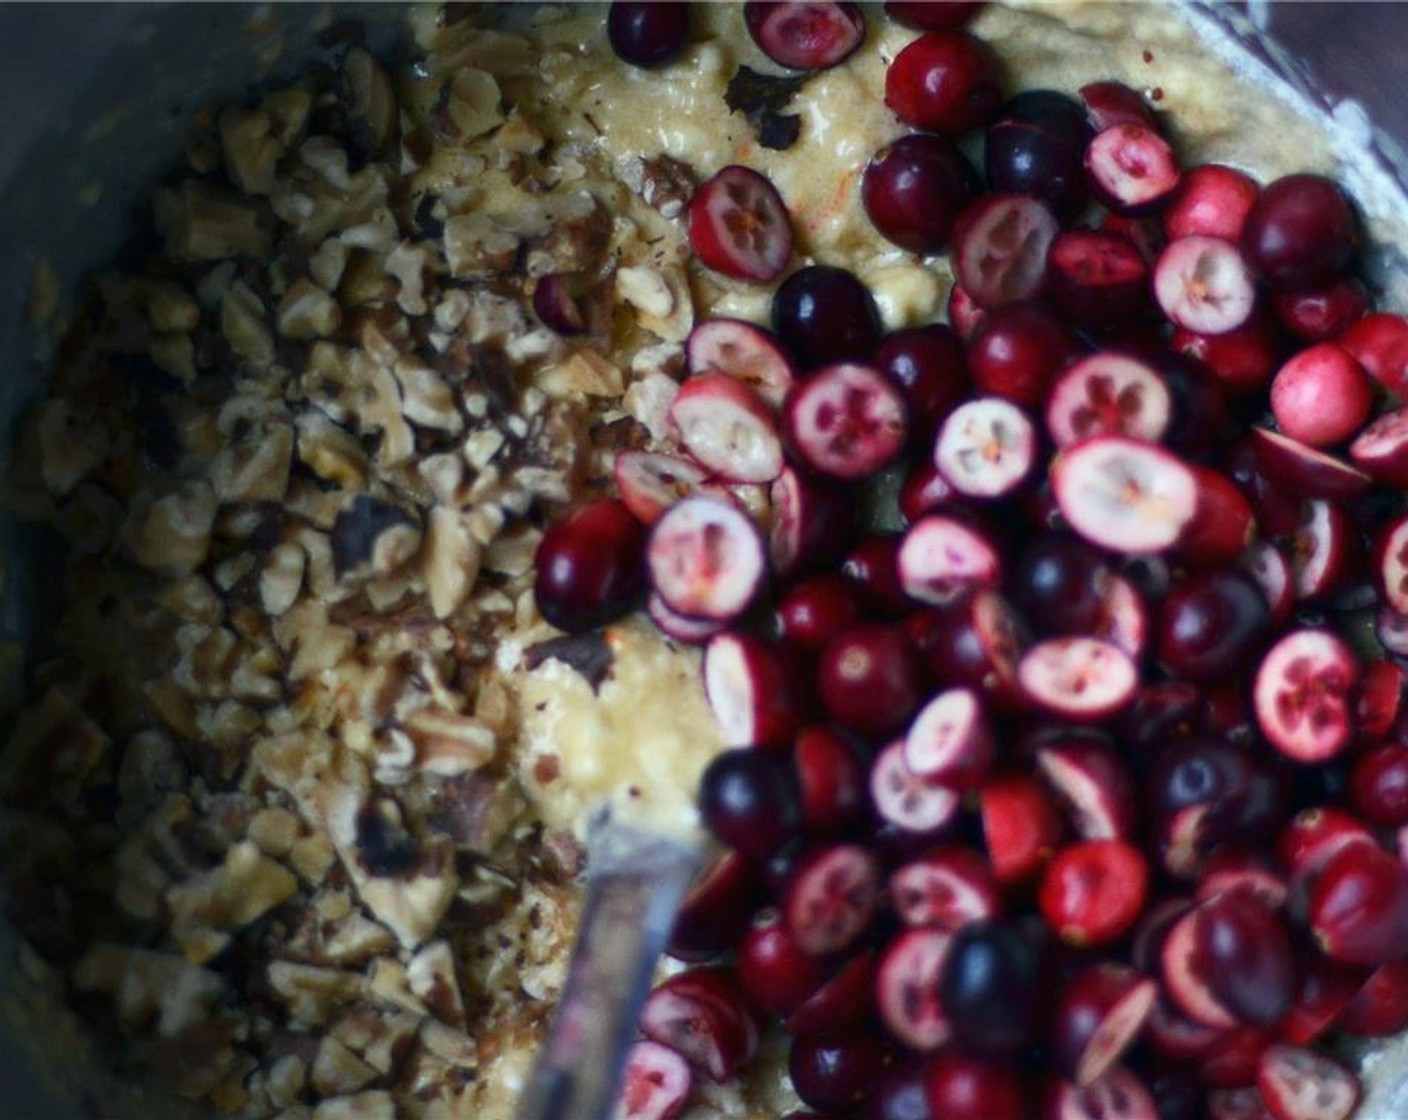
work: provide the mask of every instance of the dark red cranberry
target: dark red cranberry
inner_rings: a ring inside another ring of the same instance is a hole
[[[1203,696],[1197,686],[1185,681],[1167,681],[1145,686],[1115,726],[1121,742],[1139,757],[1156,748],[1161,748],[1172,741],[1188,737],[1196,728],[1202,712]]]
[[[929,1065],[926,1081],[929,1108],[933,1116],[948,1120],[1023,1120],[1028,1115],[1020,1078],[1008,1066],[947,1050],[937,1055]]]
[[[1157,656],[1173,674],[1200,682],[1239,676],[1260,652],[1271,631],[1270,609],[1263,594],[1250,578],[1238,572],[1222,571],[1192,576],[1172,586],[1160,609],[1157,628]]]
[[[1326,955],[1332,959],[1353,964],[1380,965],[1402,958],[1408,939],[1408,868],[1374,844],[1350,843],[1341,848],[1325,862],[1311,888],[1307,913],[1310,930]]]
[[[895,1062],[883,1073],[862,1114],[866,1120],[935,1120],[929,1107],[926,1088],[927,1062],[918,1055]],[[925,0],[921,7],[938,7],[943,5]]]
[[[1175,329],[1169,345],[1174,352],[1199,360],[1212,371],[1229,398],[1242,398],[1263,389],[1279,366],[1283,355],[1284,343],[1274,318],[1263,311],[1255,311],[1245,324],[1231,331],[1218,335],[1200,334],[1181,328]]]
[[[827,979],[827,963],[802,951],[775,910],[764,910],[738,943],[737,970],[744,993],[751,1004],[761,1011],[785,1017],[798,1008],[818,990]]]
[[[863,734],[878,735],[893,733],[903,727],[918,706],[921,692],[921,676],[914,649],[899,628],[888,624],[861,624],[833,637],[821,651],[817,673],[817,690],[828,713],[845,726]]]
[[[1366,316],[1349,328],[1340,340],[1345,349],[1383,386],[1400,397],[1408,397],[1408,318],[1395,313],[1379,312]]]
[[[1311,289],[1276,293],[1273,304],[1277,318],[1290,333],[1305,341],[1318,342],[1336,338],[1363,316],[1370,306],[1369,296],[1361,283],[1352,277],[1340,277],[1323,287]]]
[[[1067,534],[1045,534],[1022,549],[1010,582],[1013,601],[1036,629],[1058,634],[1092,633],[1101,617],[1110,573],[1099,553],[1080,539]]]
[[[1008,709],[1024,705],[1017,679],[1017,664],[1028,640],[1022,619],[1006,600],[990,590],[981,589],[940,609],[915,612],[904,620],[904,629],[935,679],[980,690],[998,706]]]
[[[1408,956],[1375,969],[1345,1008],[1337,1026],[1348,1033],[1366,1037],[1383,1037],[1398,1034],[1408,1028]]]
[[[863,612],[857,587],[838,573],[824,573],[806,579],[792,585],[779,600],[776,613],[778,637],[807,650],[819,650],[831,637],[861,620]]]
[[[1328,284],[1348,264],[1357,239],[1356,219],[1349,199],[1335,181],[1319,175],[1293,173],[1267,185],[1248,212],[1241,241],[1249,261],[1274,288],[1288,290]]]
[[[907,525],[912,525],[926,515],[939,510],[953,499],[956,492],[929,457],[915,463],[905,477],[897,498],[899,511]]]
[[[544,324],[559,334],[568,335],[586,331],[587,325],[581,304],[571,289],[572,285],[565,275],[557,273],[551,273],[540,277],[533,292],[533,308],[535,313]]]
[[[794,765],[798,776],[804,827],[810,835],[833,835],[847,830],[861,821],[866,811],[867,767],[857,747],[830,728],[815,726],[803,730],[797,738],[793,750]]]
[[[1060,219],[1067,220],[1077,214],[1089,197],[1083,160],[1091,132],[1084,107],[1073,98],[1052,90],[1032,90],[1020,93],[1001,109],[996,120],[989,127],[985,142],[985,169],[991,188],[997,192],[1033,195],[1047,202]]]
[[[968,386],[962,343],[953,329],[945,324],[932,324],[926,326],[899,330],[888,335],[879,343],[872,363],[899,385],[909,409],[911,442],[915,448],[928,448],[940,423],[963,397]]]
[[[904,26],[919,30],[949,30],[967,25],[985,6],[984,0],[885,0],[884,9],[887,16]]]
[[[1208,452],[1220,435],[1226,419],[1226,404],[1217,377],[1198,360],[1179,354],[1166,353],[1157,355],[1155,363],[1169,392],[1171,403],[1171,415],[1165,443],[1171,450],[1186,457],[1197,458]]]
[[[849,271],[831,266],[813,265],[801,269],[789,276],[776,291],[772,305],[773,328],[804,368],[810,368],[834,362],[869,359],[879,340],[882,326],[878,309],[870,290]]]
[[[539,611],[549,623],[572,634],[590,630],[627,613],[645,589],[645,529],[622,502],[608,498],[583,505],[550,525],[539,543],[535,558],[535,595]]]
[[[1350,774],[1349,795],[1354,809],[1368,821],[1381,826],[1395,828],[1408,824],[1408,747],[1395,743],[1384,743],[1358,757]]]
[[[774,753],[753,748],[725,750],[711,761],[700,779],[699,804],[704,822],[724,843],[755,860],[767,859],[800,832],[802,817],[797,778],[789,760]]]
[[[872,535],[861,540],[846,557],[842,566],[842,574],[860,589],[864,601],[873,609],[889,615],[902,615],[912,608],[912,604],[904,592],[898,569],[898,557],[903,539],[902,535]]]
[[[1154,113],[1139,92],[1119,81],[1100,81],[1083,85],[1078,92],[1081,100],[1085,106],[1090,123],[1096,134],[1123,124],[1134,124],[1154,128],[1157,124]]]
[[[734,947],[749,925],[749,919],[762,894],[762,886],[757,872],[751,863],[737,852],[727,852],[693,884],[680,907],[667,949],[669,956],[692,963],[707,961]]]
[[[788,1067],[793,1086],[804,1102],[815,1108],[849,1113],[863,1106],[888,1062],[888,1048],[877,1031],[858,1030],[846,1033],[794,1038],[791,1045]]]
[[[1224,893],[1199,908],[1195,924],[1198,951],[1209,975],[1212,990],[1219,1003],[1243,1024],[1265,1028],[1279,1022],[1291,1008],[1299,983],[1289,932],[1277,913],[1249,891],[1237,890]]]
[[[862,178],[861,199],[868,217],[886,239],[914,253],[927,254],[938,252],[947,245],[955,216],[974,197],[977,174],[959,149],[941,136],[914,134],[899,138],[880,150],[869,163]]]
[[[1003,77],[1000,59],[987,43],[963,31],[931,31],[910,42],[892,61],[885,75],[885,103],[904,123],[953,137],[991,121],[1003,100]]]
[[[852,2],[749,0],[744,6],[745,22],[750,35],[767,56],[779,65],[798,70],[819,70],[835,66],[851,55],[864,42],[865,22],[863,11]]]
[[[940,997],[958,1039],[982,1053],[1010,1053],[1023,1049],[1037,1038],[1043,1028],[1049,1001],[1046,952],[1030,931],[1010,922],[971,923],[954,934],[940,979]]]
[[[1057,235],[1047,253],[1047,288],[1051,299],[1058,309],[1080,326],[1096,329],[1144,317],[1151,310],[1148,265],[1132,241],[1120,234],[1091,230],[1068,230]]]
[[[612,0],[607,21],[608,38],[617,56],[631,65],[643,68],[656,68],[666,65],[680,55],[688,41],[690,30],[689,4],[676,2],[642,2],[638,0]]]
[[[1015,403],[1034,409],[1041,405],[1054,378],[1069,359],[1079,352],[1080,341],[1068,324],[1055,314],[1034,304],[1020,303],[1004,306],[989,313],[968,342],[969,375],[980,390],[1007,398]]]

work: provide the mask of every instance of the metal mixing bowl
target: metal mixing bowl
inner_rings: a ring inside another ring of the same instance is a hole
[[[318,50],[317,33],[334,18],[324,5],[28,6],[0,4],[0,103],[7,107],[0,137],[0,415],[6,433],[43,379],[47,335],[28,321],[25,309],[34,267],[42,259],[52,266],[62,299],[72,294],[85,271],[117,250],[148,187],[178,160],[194,109],[239,98],[250,85],[291,73]],[[1408,71],[1399,62],[1398,47],[1408,33],[1408,4],[1288,3],[1190,6],[1190,13],[1250,65],[1266,67],[1321,112],[1338,108],[1336,128],[1359,153],[1359,169],[1387,192],[1381,202],[1408,222],[1403,152],[1408,146]],[[0,920],[0,1113],[14,1120],[179,1115],[184,1111],[116,1075],[62,1014]],[[0,666],[21,664],[40,650],[52,592],[43,536],[13,523],[0,524],[4,579],[0,608]],[[1371,1051],[1364,1060],[1370,1091],[1359,1120],[1399,1120],[1408,1115],[1408,1038]],[[397,13],[386,5],[358,6],[352,14],[371,25],[373,46],[394,51],[405,38]],[[9,710],[23,683],[21,673],[0,674],[0,696]],[[1360,103],[1375,128],[1359,131],[1361,117],[1345,100]],[[0,816],[0,841],[12,825]]]

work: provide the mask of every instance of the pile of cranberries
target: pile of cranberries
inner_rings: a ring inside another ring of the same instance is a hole
[[[1357,217],[1335,182],[1303,173],[1263,185],[1229,166],[1185,167],[1142,97],[1116,82],[1006,96],[1000,59],[960,26],[979,4],[886,4],[889,14],[921,32],[889,65],[885,101],[915,131],[875,154],[858,199],[883,237],[913,252],[952,252],[950,323],[884,333],[871,293],[849,272],[815,265],[792,270],[791,218],[779,193],[757,171],[729,166],[700,188],[689,210],[691,244],[705,267],[775,288],[771,329],[725,318],[701,322],[687,343],[688,374],[670,411],[677,447],[616,456],[617,498],[581,505],[547,530],[537,558],[537,602],[550,623],[580,632],[644,605],[670,639],[702,645],[705,692],[729,746],[703,773],[699,810],[726,851],[687,898],[669,952],[689,965],[650,995],[629,1067],[624,1116],[668,1120],[685,1107],[693,1078],[730,1079],[753,1055],[768,1021],[791,1034],[791,1083],[815,1116],[899,1120],[1347,1120],[1361,1097],[1357,1076],[1325,1047],[1338,1035],[1382,1036],[1408,1029],[1408,712],[1400,710],[1408,653],[1408,435],[1408,319],[1376,311],[1353,272]],[[851,4],[748,4],[748,28],[771,58],[793,68],[836,64],[864,37],[863,15]],[[613,17],[612,28],[668,27],[685,36],[688,20]],[[981,174],[954,141],[980,128]]]

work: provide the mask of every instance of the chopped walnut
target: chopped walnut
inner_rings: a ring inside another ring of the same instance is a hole
[[[73,979],[78,989],[104,991],[112,997],[119,1017],[131,1027],[155,1017],[158,1033],[165,1037],[172,1037],[209,1017],[217,1000],[224,994],[225,986],[220,977],[177,956],[101,942],[90,948],[74,968]]]
[[[242,842],[229,849],[222,865],[198,877],[170,888],[166,898],[172,917],[172,934],[192,963],[203,964],[226,948],[232,934],[292,896],[297,891],[297,879],[278,863],[261,854],[255,844]]]

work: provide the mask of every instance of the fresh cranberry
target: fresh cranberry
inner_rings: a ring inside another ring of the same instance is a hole
[[[875,351],[873,364],[899,386],[909,411],[911,445],[915,447],[928,447],[940,423],[963,397],[968,385],[963,346],[954,329],[944,324],[932,324],[926,326],[899,330],[886,336]]]
[[[1267,385],[1281,361],[1283,341],[1274,319],[1263,311],[1254,311],[1249,319],[1238,328],[1218,334],[1202,334],[1180,327],[1174,330],[1169,347],[1175,352],[1201,361],[1213,372],[1229,397],[1242,398],[1259,391]]]
[[[1222,334],[1242,326],[1251,316],[1256,299],[1255,277],[1238,246],[1225,239],[1203,235],[1189,235],[1169,242],[1156,263],[1153,282],[1155,298],[1166,317],[1178,327],[1202,334]]]
[[[1013,923],[993,922],[968,924],[954,934],[943,967],[938,993],[958,1039],[981,1053],[1011,1053],[1033,1042],[1044,1026],[1050,993],[1045,987],[1048,962],[1044,947],[1032,932]]]
[[[924,1080],[931,1114],[944,1120],[1023,1120],[1028,1115],[1020,1081],[1009,1067],[972,1056],[949,1051],[938,1054],[929,1064]]]
[[[645,530],[622,502],[608,499],[588,503],[554,522],[543,534],[535,555],[535,595],[539,611],[549,623],[572,634],[587,631],[622,616],[633,607],[645,588]]]
[[[1398,1034],[1408,1028],[1408,956],[1376,968],[1363,983],[1345,1008],[1337,1023],[1338,1027],[1347,1033],[1365,1037],[1385,1037]]]
[[[1042,404],[1053,380],[1069,359],[1079,351],[1079,341],[1068,325],[1050,311],[1036,305],[1017,303],[991,311],[968,343],[968,359],[970,374],[975,385],[984,392],[1005,397],[1017,404],[1034,409]]]
[[[792,255],[793,238],[789,214],[775,187],[762,174],[741,165],[727,166],[698,188],[688,207],[690,246],[703,264],[731,278],[766,283],[778,278]]]
[[[1098,134],[1119,125],[1134,124],[1154,128],[1157,123],[1153,112],[1140,93],[1119,81],[1100,81],[1083,85],[1078,92],[1081,100],[1085,106],[1092,129]]]
[[[1258,197],[1260,188],[1253,178],[1238,170],[1219,164],[1204,164],[1189,168],[1163,215],[1164,230],[1171,240],[1193,235],[1218,237],[1234,242],[1240,241],[1247,216]]]
[[[1047,736],[1036,751],[1037,769],[1046,783],[1056,794],[1073,831],[1083,840],[1128,839],[1134,834],[1137,815],[1136,784],[1128,766],[1117,751],[1102,738],[1091,733],[1063,730]]]
[[[829,363],[869,359],[882,335],[880,315],[870,290],[849,271],[831,266],[812,265],[798,270],[785,280],[774,295],[772,309],[773,328],[806,369]]]
[[[1172,148],[1154,128],[1145,123],[1126,122],[1113,125],[1097,133],[1087,147],[1084,159],[1087,176],[1097,200],[1116,212],[1127,214],[1143,214],[1156,209],[1167,200],[1179,184],[1181,172]]]
[[[847,740],[825,726],[814,726],[801,731],[793,747],[793,760],[798,777],[804,828],[810,835],[824,836],[844,832],[860,822],[866,810],[866,769],[859,751]]]
[[[997,706],[1008,709],[1024,704],[1017,682],[1017,664],[1027,640],[1021,619],[1007,602],[989,589],[980,589],[940,609],[917,612],[906,619],[903,627],[935,679],[978,689]]]
[[[1137,1039],[1158,1001],[1157,983],[1125,965],[1106,962],[1087,967],[1073,977],[1063,990],[1055,1013],[1051,1035],[1052,1057],[1062,1075],[1078,1085],[1087,1085],[1099,1079]]]
[[[627,1053],[617,1114],[623,1120],[673,1120],[681,1114],[688,1103],[693,1085],[693,1076],[686,1060],[676,1050],[655,1041],[636,1041]]]
[[[899,1041],[914,1051],[925,1052],[936,1050],[951,1039],[952,1029],[939,989],[952,939],[950,932],[929,928],[908,929],[892,938],[886,947],[876,976],[876,1008],[882,1022]]]
[[[1046,280],[1048,252],[1059,230],[1056,216],[1045,203],[1026,194],[985,194],[957,215],[952,229],[952,259],[957,282],[955,289],[985,312],[1038,296]],[[969,338],[982,323],[982,316],[966,313],[959,297],[950,296],[950,317],[964,338]]]
[[[947,305],[947,313],[949,322],[962,340],[968,341],[988,314],[958,280],[951,287]],[[1049,231],[1054,235],[1054,228]],[[1033,280],[1034,285],[1040,281]]]
[[[857,590],[852,583],[837,573],[823,573],[793,584],[782,596],[777,605],[777,629],[782,639],[810,651],[819,650],[831,637],[861,620],[863,613]]]
[[[785,67],[801,70],[818,70],[835,66],[851,55],[865,39],[865,20],[861,10],[855,3],[812,0],[776,2],[769,0],[750,0],[744,6],[745,23],[751,37],[771,60]]]
[[[643,68],[656,68],[666,65],[680,55],[688,41],[690,30],[689,4],[673,2],[642,2],[638,0],[613,0],[609,9],[607,23],[608,39],[617,56],[629,64]]]
[[[1181,538],[1196,513],[1198,487],[1196,475],[1187,465],[1163,448],[1121,436],[1098,436],[1066,449],[1054,462],[1049,472],[1059,507],[1068,524],[1091,544],[1135,556],[1157,554],[1170,548]]]
[[[866,605],[884,614],[897,616],[905,613],[913,606],[903,590],[898,567],[898,558],[903,538],[898,535],[878,534],[861,539],[846,557],[842,566],[842,575],[857,586]]]
[[[1310,929],[1326,955],[1335,960],[1362,965],[1381,965],[1402,956],[1408,939],[1408,867],[1373,844],[1347,844],[1330,857],[1314,881],[1309,900],[1308,915]]]
[[[979,802],[985,843],[994,874],[1000,883],[1008,884],[1020,882],[1033,876],[1047,863],[1061,840],[1063,830],[1060,815],[1050,794],[1038,783],[1027,777],[1016,774],[990,780],[980,789]]]
[[[791,873],[784,893],[783,910],[784,921],[801,951],[820,957],[846,949],[863,933],[874,915],[881,886],[879,866],[869,849],[850,843],[835,843],[810,849],[799,858]]]
[[[1395,743],[1384,743],[1357,758],[1350,779],[1349,795],[1356,812],[1372,823],[1393,829],[1408,824],[1408,747]]]
[[[1306,1049],[1277,1044],[1268,1047],[1261,1057],[1256,1085],[1271,1114],[1279,1120],[1350,1120],[1362,1096],[1362,1087],[1357,1076],[1346,1066],[1325,1054]]]
[[[946,247],[956,214],[969,202],[975,191],[976,173],[958,148],[940,136],[913,134],[899,138],[880,150],[867,166],[862,178],[861,199],[868,217],[886,239],[914,253],[927,254],[937,252]]]
[[[749,861],[736,852],[725,852],[691,887],[680,907],[667,949],[669,956],[692,963],[709,960],[732,948],[747,929],[752,911],[761,898],[761,883],[757,872]]]
[[[993,191],[1032,195],[1045,201],[1062,221],[1074,216],[1088,199],[1088,191],[1083,162],[1091,131],[1083,105],[1068,96],[1052,90],[1028,90],[1009,100],[988,129],[985,141],[985,170]]]
[[[700,779],[699,799],[700,811],[707,826],[725,843],[753,859],[766,859],[797,835],[801,826],[801,807],[796,775],[788,761],[773,753],[746,747],[724,751],[710,762]]]
[[[996,588],[1001,583],[1001,564],[999,552],[988,533],[969,519],[937,512],[921,518],[906,531],[897,559],[900,583],[906,595],[913,600],[942,606],[953,602],[975,588]]]
[[[903,450],[908,434],[908,417],[901,391],[875,367],[849,362],[828,365],[812,374],[788,396],[783,409],[783,424],[789,445],[805,464],[823,475],[850,481],[869,476],[893,461]]]
[[[1200,959],[1210,978],[1211,989],[1221,1005],[1243,1024],[1266,1028],[1280,1021],[1290,1009],[1299,986],[1289,931],[1276,912],[1249,891],[1229,891],[1202,905],[1195,913],[1195,931]]]
[[[1041,912],[1060,939],[1078,947],[1109,944],[1123,936],[1132,927],[1143,908],[1148,889],[1148,867],[1142,854],[1134,846],[1119,840],[1094,840],[1072,844],[1058,852],[1045,871],[1040,891]]]
[[[1377,381],[1388,390],[1401,398],[1408,397],[1408,318],[1394,313],[1380,312],[1365,316],[1351,326],[1339,340],[1344,349]]]
[[[1082,327],[1096,329],[1144,318],[1151,309],[1149,294],[1149,266],[1132,241],[1121,234],[1090,230],[1068,230],[1058,234],[1052,242],[1047,255],[1047,288],[1051,300],[1060,311]]]
[[[1014,601],[1027,619],[1038,629],[1057,634],[1090,633],[1097,624],[1105,597],[1110,573],[1100,554],[1082,541],[1068,534],[1046,534],[1036,538],[1022,550],[1010,584]]]
[[[1328,284],[1348,263],[1357,241],[1356,219],[1351,204],[1341,188],[1329,178],[1310,174],[1288,175],[1267,185],[1248,212],[1241,241],[1250,263],[1274,288],[1287,290]]]
[[[881,624],[857,625],[831,639],[821,651],[817,672],[817,690],[827,711],[839,722],[863,734],[883,735],[901,728],[919,706],[921,679],[915,652],[899,628]]]
[[[1280,639],[1263,658],[1256,674],[1252,693],[1259,727],[1272,745],[1289,757],[1302,762],[1322,762],[1342,752],[1352,737],[1349,697],[1357,682],[1359,670],[1354,654],[1343,640],[1326,630],[1306,629],[1292,631]]]
[[[1157,647],[1159,660],[1174,674],[1195,681],[1212,681],[1238,674],[1256,657],[1270,634],[1270,611],[1264,596],[1248,577],[1232,572],[1213,572],[1175,583],[1159,612]]]
[[[734,969],[723,966],[707,966],[672,975],[651,992],[641,1011],[640,1030],[648,1039],[673,1049],[716,1082],[729,1079],[757,1053],[758,1025],[746,1003]]]
[[[1367,419],[1373,404],[1372,386],[1364,370],[1344,348],[1333,342],[1323,342],[1301,351],[1286,362],[1276,374],[1271,387],[1271,407],[1281,431],[1287,436],[1313,448],[1325,448],[1341,443],[1356,433]]]
[[[982,126],[992,119],[1002,102],[1003,72],[998,56],[986,42],[960,30],[926,32],[902,49],[886,70],[884,95],[886,104],[905,124],[951,136]]]
[[[802,951],[776,911],[768,910],[762,912],[738,943],[737,969],[742,988],[750,1003],[761,1011],[781,1016],[790,1015],[818,990],[827,979],[827,963]]]
[[[897,498],[899,511],[906,524],[911,526],[927,514],[944,508],[957,493],[930,459],[922,459],[913,465],[906,475]]]
[[[1341,277],[1321,288],[1276,293],[1273,302],[1275,313],[1282,325],[1294,336],[1310,342],[1318,342],[1338,337],[1365,314],[1369,306],[1369,296],[1360,282],[1350,277]]]
[[[794,1088],[805,1103],[815,1108],[850,1113],[864,1104],[889,1059],[888,1046],[874,1031],[859,1030],[845,1033],[793,1038],[789,1055],[788,1070]]]

